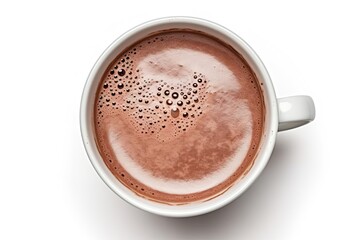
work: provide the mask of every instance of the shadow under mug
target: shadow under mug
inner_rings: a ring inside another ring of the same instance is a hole
[[[241,195],[256,179],[261,173],[268,161],[274,148],[277,132],[299,127],[315,119],[315,109],[313,101],[310,96],[295,96],[277,99],[275,93],[271,79],[263,63],[251,47],[242,39],[234,33],[220,25],[207,20],[189,17],[168,17],[150,21],[140,25],[125,33],[113,42],[104,52],[97,61],[90,73],[84,88],[81,102],[80,117],[81,132],[85,148],[92,165],[103,180],[117,195],[136,207],[155,214],[172,217],[186,217],[204,214],[223,207]],[[256,75],[261,84],[265,105],[265,115],[264,130],[257,156],[251,169],[222,194],[210,200],[182,205],[167,205],[148,200],[137,195],[122,184],[108,169],[99,153],[95,140],[93,114],[96,90],[104,72],[111,63],[121,52],[134,43],[154,33],[169,29],[190,29],[208,34],[228,44],[235,50],[242,55]]]

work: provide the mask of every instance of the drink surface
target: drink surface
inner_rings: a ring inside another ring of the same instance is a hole
[[[94,116],[96,139],[99,151],[105,163],[118,180],[135,193],[151,200],[169,204],[184,204],[213,198],[226,190],[250,168],[256,156],[263,132],[264,116],[264,106],[261,87],[254,73],[242,57],[227,45],[211,37],[201,33],[183,30],[157,33],[136,43],[120,54],[107,69],[99,85],[94,106]]]

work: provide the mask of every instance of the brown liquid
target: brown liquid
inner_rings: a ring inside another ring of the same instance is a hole
[[[97,93],[95,105],[95,126],[98,148],[105,163],[118,180],[135,193],[151,200],[171,204],[184,204],[212,198],[227,190],[235,181],[243,176],[252,164],[262,137],[264,117],[264,105],[260,85],[252,71],[240,55],[223,43],[204,34],[182,30],[159,33],[136,43],[118,56],[104,74]]]

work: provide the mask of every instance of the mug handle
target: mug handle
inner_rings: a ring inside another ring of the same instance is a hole
[[[277,99],[279,118],[279,124],[278,131],[282,131],[292,129],[306,124],[314,120],[315,116],[315,108],[313,100],[310,96],[293,96],[289,97],[281,98]]]

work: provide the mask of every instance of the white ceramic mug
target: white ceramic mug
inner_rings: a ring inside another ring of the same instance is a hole
[[[241,195],[255,180],[260,174],[266,165],[272,153],[278,131],[290,129],[303,125],[313,120],[315,116],[315,109],[313,101],[309,96],[296,96],[277,99],[275,93],[270,77],[263,63],[251,47],[243,40],[235,34],[222,26],[206,20],[196,18],[184,17],[168,17],[147,22],[132,29],[121,36],[112,43],[104,52],[100,57],[89,74],[82,96],[80,115],[81,132],[86,151],[93,166],[99,175],[108,186],[118,195],[126,201],[135,206],[146,211],[164,216],[177,217],[185,217],[199,215],[213,211],[229,203]],[[228,44],[242,55],[256,75],[259,81],[263,83],[263,92],[265,103],[265,115],[264,132],[258,154],[250,171],[225,192],[222,194],[210,200],[182,205],[172,206],[151,201],[137,195],[126,187],[112,175],[100,155],[95,142],[93,114],[96,90],[104,72],[111,62],[125,49],[137,41],[155,32],[173,28],[188,29],[204,32],[217,38]]]

